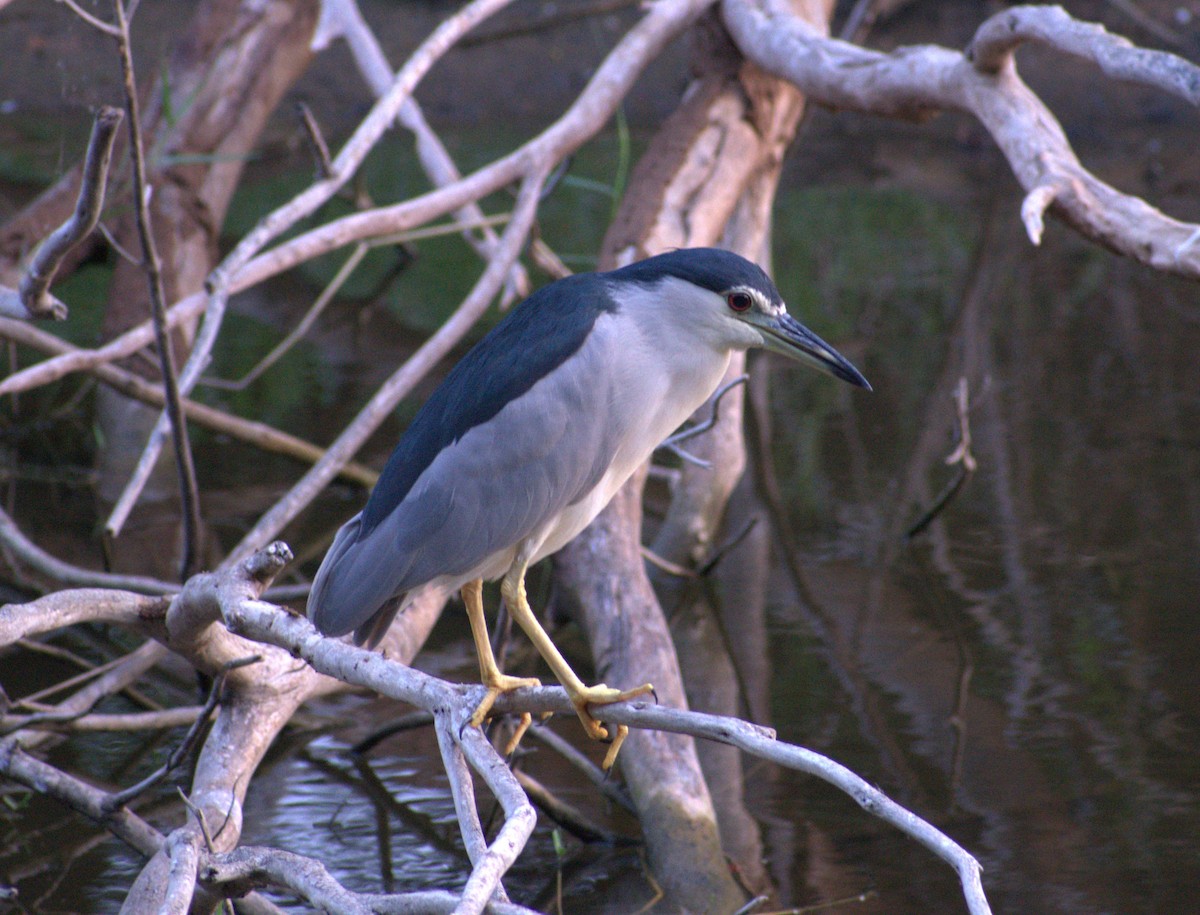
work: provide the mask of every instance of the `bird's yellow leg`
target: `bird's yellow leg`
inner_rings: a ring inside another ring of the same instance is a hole
[[[537,620],[528,604],[524,582],[527,562],[519,555],[502,581],[501,588],[507,607],[513,618],[527,635],[567,692],[588,735],[594,739],[601,740],[608,737],[607,730],[587,710],[588,704],[605,704],[623,701],[652,693],[654,688],[648,683],[632,689],[623,691],[611,688],[602,683],[588,688],[573,671]],[[627,733],[627,728],[621,726],[609,749],[604,764],[605,770],[611,766]]]
[[[504,675],[498,668],[490,645],[482,603],[482,580],[475,580],[462,587],[461,594],[465,604],[480,667],[481,681],[489,690],[473,714],[469,724],[478,728],[487,717],[497,697],[502,693],[522,687],[542,685],[537,678],[521,678]],[[513,752],[531,721],[530,713],[524,713],[515,733],[504,750],[506,755]]]

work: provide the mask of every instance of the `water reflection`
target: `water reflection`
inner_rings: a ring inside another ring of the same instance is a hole
[[[880,397],[855,400],[821,439],[815,491],[832,493],[819,509],[842,519],[841,533],[805,545],[829,558],[810,564],[809,581],[829,637],[816,643],[793,605],[776,606],[775,669],[790,679],[774,698],[781,735],[827,751],[943,827],[979,856],[998,911],[1157,912],[1189,908],[1200,871],[1189,836],[1198,835],[1195,601],[1199,591],[1196,424],[1200,383],[1194,352],[1200,341],[1196,291],[1067,240],[1056,250],[1031,256],[1013,232],[993,229],[982,236],[992,247],[967,274],[945,333],[921,335],[904,357],[888,342],[889,353],[866,367]],[[958,891],[952,878],[823,787],[783,774],[774,795],[777,816],[806,818],[807,854],[787,852],[792,881],[823,900],[873,887],[879,895],[864,911],[953,911]],[[948,394],[957,377],[967,377],[975,394],[970,419],[979,471],[928,532],[907,543],[902,531],[951,475],[939,462],[953,448],[954,410]],[[875,342],[895,340],[885,316]],[[915,393],[912,378],[933,379]],[[903,404],[919,392],[916,410]]]

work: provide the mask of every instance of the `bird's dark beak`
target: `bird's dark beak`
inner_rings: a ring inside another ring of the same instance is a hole
[[[829,345],[785,312],[780,317],[758,326],[763,331],[764,347],[809,365],[821,371],[870,391],[872,386],[853,365]]]

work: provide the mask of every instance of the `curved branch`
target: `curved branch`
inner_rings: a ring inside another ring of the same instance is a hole
[[[109,167],[116,134],[124,116],[122,110],[109,106],[102,106],[96,114],[81,175],[81,181],[74,212],[60,227],[52,232],[37,250],[19,284],[17,295],[18,302],[10,304],[10,290],[0,290],[0,313],[16,318],[45,317],[64,320],[68,314],[66,305],[49,293],[50,286],[66,255],[95,228],[104,204]]]
[[[42,574],[58,582],[70,585],[101,586],[155,595],[173,593],[179,589],[179,585],[145,576],[112,574],[75,566],[47,553],[27,538],[8,514],[0,508],[0,542],[9,548],[17,557]]]
[[[1200,69],[1172,53],[1138,47],[1123,37],[1108,32],[1102,25],[1075,20],[1061,6],[1019,6],[990,17],[978,28],[964,55],[982,72],[995,74],[1006,67],[1015,51],[1024,43],[1035,42],[1095,64],[1108,78],[1154,87],[1178,96],[1194,106],[1200,105]]]
[[[1071,227],[1114,251],[1168,273],[1200,279],[1200,226],[1177,221],[1135,196],[1124,194],[1095,177],[1081,165],[1054,115],[1020,79],[1010,54],[1014,45],[995,36],[1016,24],[1019,42],[1036,37],[1059,50],[1105,63],[1105,72],[1164,88],[1195,102],[1200,69],[1172,55],[1129,48],[1121,40],[1079,22],[1055,7],[1028,7],[1001,13],[984,23],[972,48],[976,57],[934,46],[905,47],[885,54],[819,35],[777,0],[723,0],[722,11],[729,31],[746,57],[773,74],[789,80],[816,101],[833,107],[894,116],[921,117],[942,109],[974,114],[992,135],[1028,195],[1022,211],[1028,235],[1035,244],[1040,241],[1042,215],[1048,207]]]

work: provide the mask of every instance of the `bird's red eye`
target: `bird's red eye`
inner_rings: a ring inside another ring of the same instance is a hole
[[[727,295],[727,302],[730,308],[735,312],[742,313],[747,311],[752,307],[753,301],[751,296],[744,292],[732,292]]]

